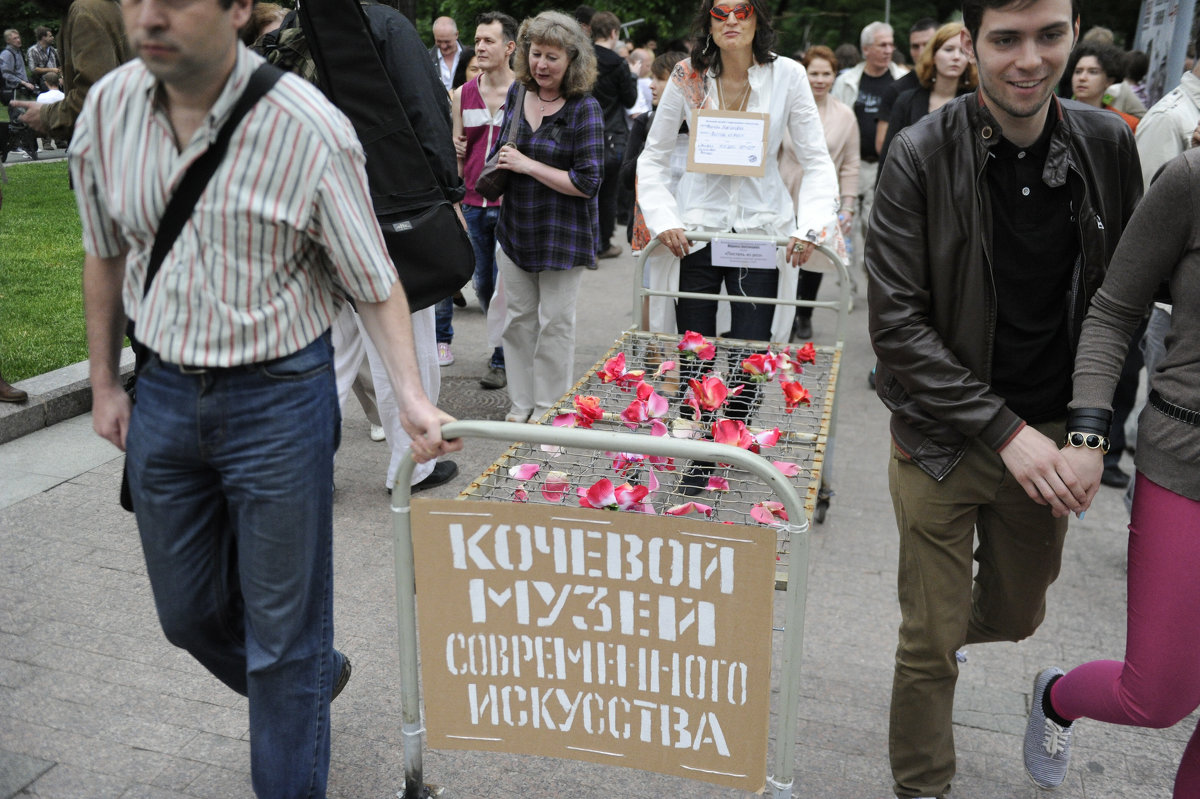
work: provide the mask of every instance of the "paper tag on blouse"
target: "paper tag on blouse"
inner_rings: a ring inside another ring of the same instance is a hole
[[[689,143],[687,171],[704,173],[758,177],[764,176],[769,128],[769,114],[719,110],[704,109],[693,111],[689,128]]]
[[[732,267],[758,269],[777,269],[777,245],[770,240],[758,241],[739,239],[725,239],[715,238],[711,241],[712,255],[712,265],[718,267]]]

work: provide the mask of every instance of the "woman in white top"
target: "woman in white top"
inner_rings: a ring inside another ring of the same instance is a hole
[[[807,260],[826,229],[836,230],[837,180],[819,115],[801,64],[770,51],[775,39],[769,9],[764,0],[702,0],[693,23],[695,42],[691,58],[677,64],[661,98],[638,165],[639,200],[649,232],[680,259],[679,290],[716,295],[723,286],[730,295],[766,297],[795,296],[796,269]],[[681,123],[709,110],[744,112],[765,116],[767,143],[760,155],[766,166],[762,177],[686,171],[674,193],[669,190],[670,159]],[[783,263],[768,269],[723,266],[714,262],[713,247],[687,239],[688,231],[753,233],[769,239],[789,237]],[[783,336],[772,336],[772,322],[777,320],[773,304],[731,303],[730,337],[755,341],[781,340],[790,332],[792,313],[781,313]],[[728,364],[715,364],[732,385],[745,381],[745,391],[725,408],[725,417],[748,421],[756,404],[758,386],[740,374],[740,361],[748,352],[727,352]],[[715,337],[717,301],[681,299],[676,304],[676,329]],[[795,207],[780,174],[777,157],[786,132],[790,135],[797,158],[805,173]],[[706,482],[710,464],[696,464],[684,476],[684,493],[698,493]]]
[[[663,94],[638,165],[639,198],[649,231],[681,261],[679,290],[718,293],[723,284],[728,293],[749,296],[795,296],[796,268],[806,261],[826,230],[836,228],[838,181],[825,141],[824,131],[802,65],[770,51],[775,39],[769,9],[763,0],[737,2],[702,0],[693,24],[696,42],[691,58],[677,65]],[[693,112],[720,109],[766,115],[768,131],[763,177],[687,172],[674,193],[669,190],[670,159],[679,127]],[[711,247],[687,240],[687,230],[760,234],[766,238],[791,237],[785,255],[786,271],[721,267],[712,263]],[[791,329],[791,312],[781,315],[773,329],[785,334],[772,336],[774,306],[734,303],[731,309],[731,336],[760,341],[784,338]],[[707,336],[716,335],[716,301],[679,300],[675,315],[679,331],[693,330]],[[795,207],[779,172],[777,157],[785,132],[790,133],[796,156],[805,173]]]

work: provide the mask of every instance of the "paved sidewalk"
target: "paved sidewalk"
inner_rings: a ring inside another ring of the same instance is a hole
[[[92,434],[86,415],[0,446],[0,763],[0,796],[84,799],[250,796],[246,704],[163,638],[156,620],[133,519],[116,505],[122,458]],[[863,310],[857,310],[844,356],[834,479],[835,495],[826,523],[813,529],[795,796],[813,799],[890,796],[885,729],[898,613],[895,596],[896,533],[886,484],[887,418],[865,381],[870,362]],[[1029,642],[971,647],[959,684],[955,731],[960,761],[954,796],[984,799],[1038,796],[1020,767],[1021,737],[1032,677],[1041,667],[1123,654],[1126,515],[1117,492],[1104,489],[1084,521],[1072,523],[1061,578],[1051,591],[1048,620]],[[401,728],[388,498],[383,489],[387,447],[369,441],[366,419],[351,401],[337,463],[335,516],[336,622],[338,645],[354,657],[354,678],[333,707],[332,798],[385,799],[403,787]],[[456,797],[738,797],[746,794],[642,772],[546,758],[427,750],[424,775]],[[1169,797],[1176,763],[1197,719],[1193,717],[1169,731],[1136,730],[1082,722],[1068,781],[1056,795],[1065,798]],[[576,366],[582,374],[629,323],[631,260],[625,255],[583,275]],[[488,358],[482,315],[475,303],[455,314],[455,364],[443,370],[443,405],[462,417],[502,419],[507,407],[502,392],[484,392],[476,385]],[[451,498],[501,452],[501,444],[475,441],[459,456],[460,477],[430,494]],[[817,317],[817,341],[832,334],[832,319]],[[776,661],[783,637],[775,636]]]

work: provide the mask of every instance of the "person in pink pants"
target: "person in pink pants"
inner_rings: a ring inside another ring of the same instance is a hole
[[[1112,397],[1131,334],[1151,304],[1168,290],[1174,305],[1166,353],[1151,378],[1149,400],[1140,418],[1136,455],[1137,472],[1128,548],[1128,611],[1125,661],[1091,661],[1066,672],[1050,667],[1036,676],[1024,746],[1025,768],[1041,788],[1056,788],[1066,777],[1073,721],[1084,717],[1117,724],[1161,728],[1176,725],[1200,705],[1200,509],[1200,327],[1200,183],[1200,150],[1192,149],[1167,164],[1131,218],[1084,323],[1076,360],[1064,455],[1087,488],[1089,504],[1102,474]],[[1186,748],[1175,780],[1174,799],[1200,797],[1200,732],[1194,732]]]

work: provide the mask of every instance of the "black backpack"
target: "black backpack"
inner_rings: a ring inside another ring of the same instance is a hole
[[[351,120],[365,151],[368,183],[377,219],[412,310],[420,310],[456,293],[473,277],[475,254],[466,231],[423,154],[421,145],[385,69],[361,3],[356,0],[326,0],[301,4],[300,12],[290,12],[278,30],[261,38],[259,45],[268,61],[313,83]]]

